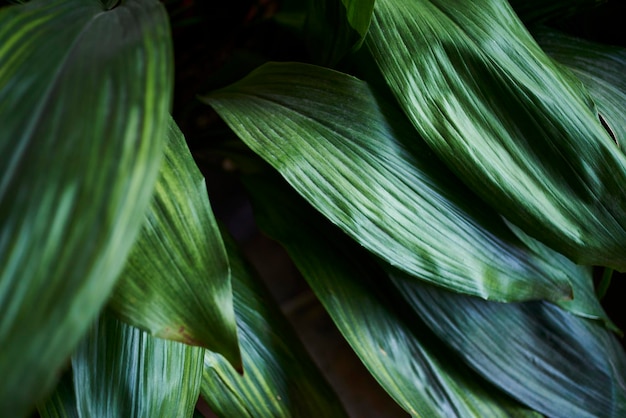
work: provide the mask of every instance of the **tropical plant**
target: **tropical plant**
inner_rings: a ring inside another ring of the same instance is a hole
[[[595,0],[546,1],[464,0],[322,0],[303,5],[286,1],[273,18],[298,40],[298,53],[283,62],[264,62],[263,57],[230,62],[236,70],[210,80],[211,90],[195,92],[229,127],[214,153],[228,156],[253,206],[257,225],[285,249],[350,346],[382,387],[407,413],[417,416],[509,416],[618,417],[626,415],[626,355],[616,336],[622,333],[600,304],[613,270],[626,271],[626,158],[621,147],[626,134],[626,49],[587,41],[554,29],[555,24],[599,6]],[[0,417],[25,417],[36,409],[41,417],[185,417],[202,414],[194,409],[200,396],[219,417],[346,417],[345,410],[227,230],[213,214],[205,182],[172,113],[174,54],[170,23],[201,25],[206,22],[184,12],[193,2],[142,0],[36,0],[0,6]],[[594,288],[593,270],[607,273]]]

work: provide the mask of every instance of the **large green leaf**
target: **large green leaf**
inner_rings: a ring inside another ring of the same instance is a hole
[[[108,12],[98,1],[55,0],[33,2],[0,10],[0,218],[0,373],[2,380],[0,391],[0,416],[23,417],[37,400],[51,389],[59,370],[108,297],[138,232],[156,180],[166,129],[166,118],[171,96],[172,54],[167,16],[157,0],[128,0]]]
[[[272,301],[272,297],[248,264],[242,258],[232,239],[225,237],[227,249],[231,262],[235,303],[244,368],[242,373],[236,372],[221,355],[207,350],[204,359],[202,395],[214,412],[223,417],[344,417],[346,414],[339,400],[326,382],[278,308]]]
[[[151,206],[147,212],[143,228],[128,258],[127,264],[108,304],[124,321],[147,331],[155,336],[200,346],[221,353],[236,367],[241,367],[230,277],[230,269],[222,238],[209,202],[204,178],[195,164],[181,132],[174,121],[170,118],[169,138]]]
[[[532,32],[540,46],[552,57],[573,72],[585,85],[596,104],[605,126],[623,151],[626,144],[626,96],[626,49],[594,43],[549,30],[544,29]]]
[[[595,108],[579,81],[559,68],[537,45],[521,24],[505,0],[452,1],[434,0],[378,0],[366,42],[388,83],[409,118],[431,147],[475,192],[526,232],[580,263],[605,265],[622,270],[626,269],[626,258],[623,251],[626,246],[626,158],[603,128]]]
[[[380,106],[367,84],[347,75],[318,67],[301,64],[267,64],[241,81],[206,98],[243,141],[278,170],[298,192],[327,217],[364,246],[386,260],[418,278],[458,291],[499,300],[521,300],[533,298],[562,299],[568,295],[568,277],[541,256],[533,253],[511,232],[499,216],[456,181],[453,174],[431,154],[398,109],[384,104]]]
[[[258,176],[246,182],[252,196],[256,219],[263,230],[283,244],[344,336],[361,360],[386,391],[408,412],[415,416],[434,417],[471,417],[526,416],[532,414],[483,381],[443,345],[408,308],[394,290],[389,279],[372,257],[324,219],[283,184]]]
[[[534,409],[549,416],[560,417],[623,417],[626,413],[626,356],[618,341],[610,332],[591,321],[573,315],[545,302],[529,302],[514,304],[493,303],[420,284],[398,273],[395,281],[401,292],[438,336],[448,344],[475,369],[503,390]]]
[[[192,416],[200,391],[204,349],[153,337],[137,328],[125,324],[104,313],[72,356],[72,366],[77,409],[80,416],[104,418],[109,417],[146,417],[163,418]]]

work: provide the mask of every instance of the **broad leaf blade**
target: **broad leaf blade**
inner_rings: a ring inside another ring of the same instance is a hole
[[[79,415],[85,417],[191,417],[199,395],[204,349],[153,337],[137,328],[125,324],[104,313],[73,355],[72,360],[75,393]]]
[[[361,244],[390,263],[419,278],[453,290],[499,300],[522,300],[536,298],[556,300],[568,298],[569,286],[567,277],[540,256],[529,251],[512,233],[499,216],[465,189],[444,166],[433,157],[397,108],[379,103],[365,83],[344,74],[304,64],[267,64],[243,80],[223,90],[213,93],[206,99],[248,146],[277,169],[297,191],[317,209]]]
[[[626,412],[626,355],[613,335],[593,322],[573,315],[545,302],[529,302],[514,304],[493,303],[419,284],[401,274],[397,274],[395,282],[399,289],[433,331],[448,344],[476,370],[499,387],[530,407],[549,416],[560,417],[622,417]]]
[[[130,0],[107,12],[98,1],[58,0],[30,2],[26,5],[3,8],[0,12],[0,168],[3,174],[0,182],[0,370],[3,380],[0,392],[0,416],[23,417],[52,386],[59,370],[106,300],[133,244],[152,193],[161,157],[166,118],[171,96],[172,54],[167,16],[158,1]]]
[[[340,402],[313,362],[273,300],[256,275],[242,258],[231,238],[225,240],[232,268],[235,305],[238,320],[240,340],[244,368],[242,374],[235,371],[220,355],[207,350],[205,354],[203,380],[201,391],[204,399],[219,416],[230,417],[342,417],[347,416]]]
[[[344,336],[361,360],[386,391],[408,412],[414,416],[436,417],[501,416],[533,416],[531,412],[512,401],[480,378],[449,351],[404,304],[394,290],[389,279],[372,257],[326,221],[281,183],[258,176],[246,182],[252,196],[256,219],[264,231],[284,245],[294,261]]]
[[[605,127],[623,151],[626,144],[626,113],[623,109],[626,105],[626,79],[624,75],[626,71],[626,49],[594,43],[549,30],[545,29],[533,33],[539,44],[550,56],[573,72],[584,84],[597,106]]]
[[[145,330],[155,336],[194,345],[199,345],[222,354],[236,367],[241,366],[231,288],[230,269],[222,238],[210,205],[204,179],[194,162],[183,136],[174,121],[170,119],[167,144],[154,196],[150,207],[146,214],[143,228],[128,258],[127,264],[108,305],[126,322]]]
[[[626,246],[626,202],[623,185],[626,180],[626,158],[605,131],[591,102],[579,81],[562,71],[541,51],[504,0],[485,0],[468,2],[432,0],[381,0],[376,2],[374,15],[366,43],[389,85],[409,118],[431,147],[475,192],[524,231],[581,264],[606,265],[621,270],[626,268],[623,250]]]

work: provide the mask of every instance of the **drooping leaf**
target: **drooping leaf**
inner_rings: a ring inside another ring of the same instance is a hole
[[[399,289],[433,331],[483,376],[521,402],[548,416],[559,417],[622,417],[626,412],[626,355],[614,336],[596,323],[573,315],[551,304],[540,301],[504,304],[490,302],[445,291],[418,283],[398,273],[394,279]]]
[[[137,328],[124,324],[105,312],[72,356],[72,365],[77,408],[80,416],[104,418],[109,417],[192,417],[200,390],[204,349],[153,337]]]
[[[374,14],[366,42],[381,71],[405,112],[430,146],[462,180],[486,201],[527,233],[581,264],[605,265],[622,270],[626,269],[626,261],[623,250],[626,246],[626,158],[603,128],[593,104],[578,80],[561,70],[538,46],[519,21],[505,0],[455,1],[429,0],[376,0]]]
[[[199,346],[221,353],[236,367],[241,366],[232,296],[229,265],[222,238],[210,205],[203,176],[198,169],[179,129],[174,121],[170,119],[168,139],[160,172],[151,206],[147,212],[142,231],[129,255],[126,267],[119,280],[109,303],[110,308],[124,321],[147,331],[154,336]]]
[[[604,125],[623,152],[626,145],[626,96],[626,49],[618,47],[603,45],[587,41],[544,28],[533,33],[538,43],[550,56],[573,72],[584,84],[597,106],[602,121]]]
[[[0,215],[0,374],[3,378],[0,393],[0,416],[22,417],[52,387],[60,369],[107,299],[138,232],[156,180],[166,129],[166,118],[171,96],[172,56],[168,19],[160,3],[155,0],[128,0],[108,12],[99,1],[55,0],[34,2],[0,9]]]
[[[499,216],[467,190],[428,150],[398,109],[378,102],[366,83],[341,73],[305,64],[267,64],[236,84],[214,93],[205,99],[249,147],[276,168],[298,192],[323,214],[365,247],[390,263],[420,279],[458,291],[499,300],[522,300],[534,298],[563,299],[569,292],[568,278],[546,260],[530,251],[508,228]]]
[[[237,373],[220,354],[205,351],[202,395],[214,412],[223,417],[345,417],[346,413],[337,397],[320,373],[277,306],[271,303],[272,297],[248,264],[243,259],[231,238],[225,236],[226,247],[231,260],[235,306],[238,322],[243,364],[243,374]]]
[[[394,290],[390,280],[372,257],[324,219],[283,184],[257,175],[246,182],[252,197],[255,216],[262,229],[284,246],[350,345],[382,387],[411,415],[429,417],[462,417],[533,416],[531,412],[520,406],[489,385],[454,356],[403,303]]]

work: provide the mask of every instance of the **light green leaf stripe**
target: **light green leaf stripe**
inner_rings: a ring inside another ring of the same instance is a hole
[[[192,417],[200,391],[200,387],[204,349],[153,337],[137,328],[124,324],[105,313],[72,355],[72,365],[74,380],[74,388],[79,415],[83,417],[114,418],[149,418]]]
[[[618,418],[626,415],[626,356],[622,347],[611,333],[594,322],[570,314],[549,303],[537,301],[513,304],[493,303],[420,284],[402,274],[395,274],[395,282],[400,292],[412,305],[432,330],[472,367],[490,381],[526,405],[550,417],[595,417]]]
[[[598,107],[599,112],[608,130],[623,152],[626,146],[626,85],[626,49],[618,47],[603,45],[587,41],[546,29],[534,31],[533,33],[538,43],[550,56],[573,72],[583,83]]]
[[[127,265],[118,282],[109,303],[109,307],[124,321],[147,331],[154,336],[201,346],[224,355],[237,368],[241,368],[230,275],[230,269],[222,238],[210,205],[204,178],[198,169],[185,142],[184,137],[174,121],[170,117],[167,143],[154,195],[140,234],[128,258]]]
[[[626,158],[603,128],[592,102],[580,82],[555,64],[538,46],[504,0],[451,1],[435,0],[378,0],[366,42],[388,84],[411,121],[433,150],[457,175],[488,203],[527,233],[581,264],[603,265],[626,271],[626,187]]]
[[[225,240],[232,267],[234,294],[244,368],[242,375],[234,370],[221,355],[206,350],[204,361],[202,395],[214,412],[223,417],[302,417],[345,417],[346,413],[337,397],[320,373],[278,307],[270,302],[272,297],[248,264],[243,259],[233,240],[225,235]]]
[[[0,416],[23,417],[52,388],[62,366],[108,297],[138,232],[155,183],[161,158],[167,113],[171,98],[172,54],[168,18],[157,0],[129,0],[106,12],[98,1],[56,0],[51,1],[33,1],[25,5],[6,7],[0,10],[0,201],[0,410]]]
[[[266,64],[241,81],[205,98],[244,142],[282,174],[292,186],[318,210],[362,245],[387,261],[417,278],[457,291],[497,300],[519,300],[545,298],[552,300],[566,299],[570,294],[569,279],[547,259],[531,251],[512,233],[499,216],[467,190],[429,151],[397,108],[378,102],[366,83],[344,74],[306,64]]]
[[[532,412],[510,400],[497,389],[487,384],[465,365],[434,336],[396,293],[385,273],[368,253],[331,225],[283,184],[258,176],[247,180],[246,184],[252,196],[256,219],[263,230],[284,246],[350,345],[382,387],[411,415],[426,417],[517,417],[536,416]]]

